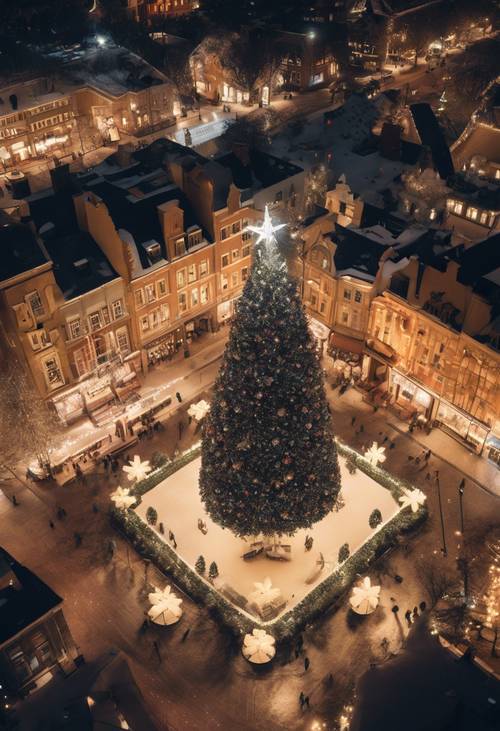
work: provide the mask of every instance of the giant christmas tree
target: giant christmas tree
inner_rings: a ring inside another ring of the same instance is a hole
[[[263,226],[256,230],[260,235],[256,244],[252,271],[240,298],[214,391],[211,409],[205,421],[203,432],[200,492],[208,513],[215,522],[240,536],[290,534],[301,528],[308,528],[332,510],[340,488],[340,475],[330,416],[325,395],[322,372],[297,289],[277,248],[272,224],[267,209]]]

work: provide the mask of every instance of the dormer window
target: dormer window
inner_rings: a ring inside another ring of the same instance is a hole
[[[160,244],[156,242],[146,245],[146,251],[150,261],[152,265],[162,259],[162,254]]]
[[[200,229],[189,232],[188,236],[188,240],[189,248],[193,247],[201,243],[202,241],[202,233]]]
[[[182,237],[175,240],[175,254],[176,256],[180,256],[184,254],[186,250],[184,237]]]

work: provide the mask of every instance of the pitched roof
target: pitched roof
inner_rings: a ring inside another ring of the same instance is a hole
[[[0,640],[2,644],[42,617],[64,601],[49,586],[27,568],[16,561],[7,551],[0,547]]]
[[[410,105],[410,111],[422,143],[430,148],[434,164],[441,178],[445,180],[454,173],[454,167],[450,152],[443,133],[431,107],[428,103],[419,103]]]
[[[31,228],[27,225],[20,223],[13,223],[6,219],[0,219],[0,281],[6,280],[46,263],[48,260]]]

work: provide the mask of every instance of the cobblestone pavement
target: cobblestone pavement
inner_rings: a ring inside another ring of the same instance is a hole
[[[454,571],[461,538],[456,535],[460,522],[457,486],[462,476],[453,453],[431,458],[429,469],[440,471],[447,556],[441,555],[441,532],[436,488],[407,456],[415,456],[423,449],[411,436],[393,427],[393,418],[362,403],[352,389],[342,396],[328,388],[338,436],[358,449],[387,435],[394,445],[384,466],[393,473],[408,478],[427,493],[430,512],[429,521],[404,549],[399,549],[371,573],[382,583],[381,607],[361,622],[353,622],[346,605],[327,613],[304,632],[304,649],[299,659],[282,649],[271,668],[253,668],[244,661],[239,648],[203,609],[184,596],[184,616],[178,628],[152,628],[143,636],[138,633],[146,606],[145,565],[131,548],[111,530],[106,515],[110,493],[120,481],[102,470],[84,481],[61,487],[36,482],[15,491],[20,504],[17,508],[4,496],[0,495],[1,545],[36,572],[65,599],[65,614],[78,646],[90,662],[113,649],[124,651],[130,658],[141,689],[161,728],[183,731],[226,729],[311,730],[313,720],[324,720],[330,729],[344,704],[352,700],[354,684],[370,665],[400,651],[409,629],[391,610],[392,597],[400,607],[400,616],[427,597],[417,563],[423,559],[439,561],[447,570]],[[498,498],[472,481],[467,481],[464,505],[466,534],[498,520]],[[185,425],[180,447],[185,449],[196,437],[193,424],[188,427],[184,402],[170,417],[166,430],[139,444],[138,451],[144,457],[159,449],[172,454],[178,439],[178,423],[181,418]],[[50,687],[42,690],[22,706],[21,731],[44,728],[43,719],[51,713]],[[69,516],[53,529],[48,526],[58,504],[64,506]],[[110,563],[105,557],[107,542],[113,535],[118,543],[117,555]],[[310,709],[302,713],[297,699],[301,691],[310,696]],[[163,581],[152,565],[147,570],[149,584]],[[83,534],[83,545],[75,549],[73,534],[76,529]],[[359,436],[351,426],[352,415],[366,430]],[[158,640],[163,662],[159,662],[151,642]],[[187,641],[181,644],[181,633],[189,626],[192,630]],[[304,670],[304,655],[310,659],[310,669]],[[328,674],[333,673],[333,685],[325,683]],[[394,580],[396,573],[404,578],[401,584]],[[7,493],[13,488],[11,483],[4,486]]]

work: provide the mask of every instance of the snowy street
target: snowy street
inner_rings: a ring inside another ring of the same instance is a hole
[[[498,498],[486,490],[495,484],[486,471],[487,461],[472,457],[459,445],[435,429],[428,438],[439,455],[430,459],[429,470],[440,470],[448,557],[442,557],[438,504],[435,486],[407,457],[421,453],[420,438],[393,428],[398,420],[380,409],[375,415],[352,388],[342,396],[328,389],[338,436],[358,449],[387,434],[395,444],[383,467],[411,481],[426,493],[430,515],[422,531],[410,541],[406,551],[399,550],[371,573],[382,586],[380,610],[353,627],[345,604],[304,632],[304,649],[298,659],[284,650],[268,673],[256,674],[241,656],[238,643],[234,644],[203,607],[199,607],[183,595],[184,616],[177,629],[156,628],[141,636],[137,635],[147,606],[144,582],[163,585],[169,581],[151,566],[147,567],[127,544],[111,530],[106,514],[110,492],[125,481],[121,472],[107,476],[101,467],[97,473],[67,487],[30,483],[31,491],[10,481],[3,488],[9,494],[15,491],[20,504],[17,508],[5,497],[0,497],[3,545],[36,572],[65,598],[65,614],[77,643],[89,661],[116,647],[131,656],[143,692],[157,719],[175,731],[226,728],[280,730],[300,731],[310,728],[313,719],[333,719],[352,698],[352,685],[370,665],[400,650],[409,627],[391,612],[391,597],[398,603],[401,615],[428,597],[419,567],[420,560],[434,561],[454,572],[460,522],[458,492],[462,471],[484,482],[485,489],[467,478],[464,499],[465,529],[468,535],[489,522],[498,511]],[[165,431],[139,444],[137,450],[144,459],[159,450],[172,454],[177,442],[182,451],[192,443],[192,431],[185,428],[179,443],[178,422],[187,423],[185,404],[180,404],[169,420]],[[29,719],[51,713],[44,699],[51,691],[43,689],[24,705],[22,729],[30,730]],[[297,699],[302,690],[311,696],[311,710],[301,714]],[[113,536],[119,545],[113,561],[106,559],[106,545]],[[63,505],[69,516],[61,522],[54,517],[57,505]],[[366,429],[357,436],[350,421],[353,415]],[[153,638],[159,642],[163,660],[160,666],[152,645]],[[73,533],[76,529],[83,534],[83,545],[75,549]],[[324,685],[324,678],[331,672],[334,676],[333,689]],[[187,627],[192,628],[189,639],[181,644],[180,637]],[[26,535],[36,536],[36,552],[27,541]],[[311,667],[304,673],[304,655],[310,659]],[[387,651],[380,648],[384,637],[388,642]],[[396,573],[403,577],[401,585],[394,580]],[[55,529],[50,529],[49,520],[54,519]],[[445,436],[449,441],[438,444]]]

